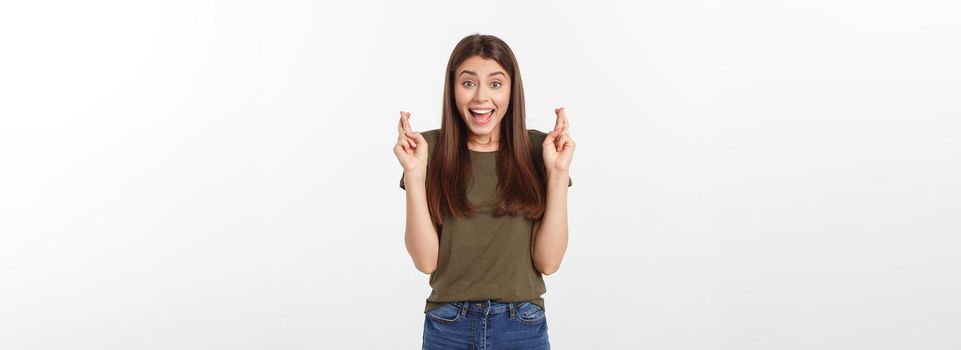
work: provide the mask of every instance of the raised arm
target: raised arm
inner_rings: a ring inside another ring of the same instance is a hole
[[[403,187],[406,191],[406,217],[405,240],[406,247],[418,271],[429,274],[436,270],[439,246],[438,233],[431,220],[427,203],[426,186],[426,170],[428,162],[428,142],[422,134],[413,132],[409,124],[410,113],[402,112],[398,128],[398,141],[394,148],[394,152],[404,170],[403,177]]]
[[[545,137],[542,146],[547,176],[547,189],[546,208],[543,217],[535,223],[533,235],[532,258],[535,268],[545,275],[550,275],[558,270],[565,254],[568,243],[568,226],[567,207],[568,187],[570,183],[569,169],[575,145],[569,134],[569,127],[563,108],[559,108],[554,111],[557,115],[556,127]]]

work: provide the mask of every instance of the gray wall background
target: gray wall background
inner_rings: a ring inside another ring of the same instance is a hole
[[[960,348],[961,234],[961,24],[956,1],[738,1],[443,2],[183,1],[3,2],[0,14],[0,349],[412,349],[420,346],[428,276],[416,272],[403,246],[404,192],[398,186],[401,170],[392,152],[399,110],[411,111],[415,130],[438,128],[444,67],[451,49],[462,36],[479,32],[503,37],[517,54],[526,86],[529,128],[552,129],[554,106],[566,106],[576,144],[569,201],[570,245],[560,272],[546,278],[549,333],[555,349],[955,349]]]

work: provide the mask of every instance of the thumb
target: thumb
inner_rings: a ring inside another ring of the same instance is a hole
[[[554,142],[561,132],[560,130],[555,129],[553,130],[547,134],[542,144],[543,145],[545,146],[549,144],[553,144]]]

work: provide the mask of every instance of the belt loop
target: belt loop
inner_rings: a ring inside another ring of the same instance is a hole
[[[510,317],[508,318],[512,319],[514,318],[516,314],[515,308],[515,304],[516,303],[512,302],[508,304],[509,308],[509,313]]]
[[[461,315],[465,317],[466,317],[467,313],[467,310],[470,304],[470,302],[468,301],[463,301],[462,304],[461,311]]]

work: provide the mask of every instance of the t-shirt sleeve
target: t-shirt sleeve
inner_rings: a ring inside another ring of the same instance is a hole
[[[529,134],[531,138],[532,145],[539,145],[543,143],[544,139],[547,135],[547,133],[534,129],[530,129]],[[569,183],[568,187],[572,187],[572,179],[573,178],[569,177]]]
[[[428,144],[428,150],[433,150],[433,145],[436,141],[438,129],[432,129],[434,130],[423,131],[422,134],[425,138]],[[402,175],[399,182],[399,188],[406,190],[404,179],[404,174],[402,171]],[[428,159],[428,164],[430,161],[430,153]]]

